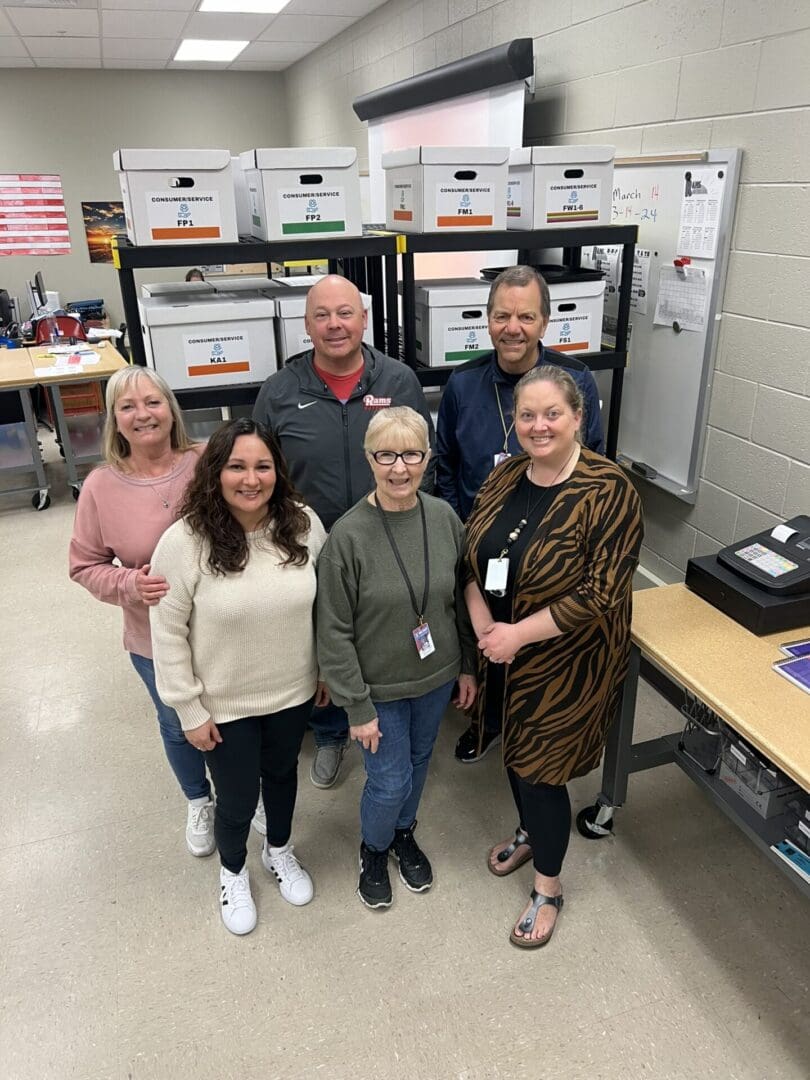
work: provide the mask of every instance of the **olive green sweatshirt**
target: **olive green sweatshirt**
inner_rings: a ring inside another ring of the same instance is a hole
[[[379,510],[364,497],[336,522],[321,553],[318,565],[317,640],[319,668],[335,703],[346,709],[352,727],[370,722],[376,715],[375,702],[422,696],[462,673],[474,673],[476,643],[462,594],[459,571],[464,547],[464,527],[452,509],[445,501],[420,492],[427,528],[429,560],[429,596],[425,614],[436,652],[421,660],[411,634],[418,622],[407,587],[387,537]],[[425,583],[422,521],[419,506],[410,510],[389,512],[385,515],[420,607]]]

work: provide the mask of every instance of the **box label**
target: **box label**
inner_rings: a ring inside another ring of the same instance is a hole
[[[436,192],[436,228],[444,229],[493,227],[494,222],[495,199],[493,183],[470,182],[468,183],[443,183],[438,185]]]
[[[393,206],[392,217],[394,222],[414,222],[414,184],[409,181],[394,181],[393,186]]]
[[[327,233],[341,233],[346,231],[346,209],[345,190],[342,186],[324,189],[313,187],[300,187],[291,189],[280,189],[277,194],[281,231],[284,236],[303,236]]]
[[[546,224],[563,225],[570,222],[594,222],[598,221],[601,198],[601,180],[589,180],[576,184],[548,182],[546,186]]]
[[[222,238],[221,221],[218,192],[196,190],[192,193],[150,192],[146,194],[147,219],[152,241],[167,240],[218,240]]]
[[[485,320],[454,323],[448,325],[444,328],[443,341],[443,359],[445,364],[458,364],[492,351],[491,340],[488,331],[488,325]]]
[[[562,352],[588,351],[590,347],[591,321],[591,313],[569,315],[565,317],[552,317],[549,322],[547,330],[543,337],[543,344]]]
[[[257,184],[249,182],[248,187],[250,210],[250,218],[252,226],[261,229],[263,226],[262,207],[262,203],[259,197],[259,190]]]
[[[520,178],[514,177],[510,177],[508,181],[507,190],[507,218],[519,218],[522,213],[522,182]]]
[[[234,331],[220,334],[203,332],[183,335],[184,357],[188,376],[192,378],[214,376],[226,374],[247,373],[251,372],[250,353],[248,337],[244,332]]]

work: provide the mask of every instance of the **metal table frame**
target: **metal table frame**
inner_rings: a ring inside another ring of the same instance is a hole
[[[32,371],[32,380],[30,384],[6,387],[0,386],[0,392],[7,393],[18,392],[23,411],[25,428],[33,461],[21,465],[3,466],[0,462],[0,472],[9,474],[34,473],[37,481],[36,486],[26,485],[2,490],[3,495],[33,493],[32,505],[38,510],[45,510],[50,504],[49,485],[48,485],[38,439],[37,428],[31,397],[31,390],[37,383]]]

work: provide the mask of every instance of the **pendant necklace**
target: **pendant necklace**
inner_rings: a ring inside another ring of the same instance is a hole
[[[549,488],[554,486],[561,475],[570,463],[574,455],[578,450],[578,446],[575,446],[573,451],[548,486],[541,486],[538,500],[533,500],[533,489],[532,476],[533,462],[530,462],[527,474],[530,482],[525,513],[512,531],[508,534],[507,543],[498,557],[500,559],[505,558],[511,545],[515,543],[526,526],[533,511]]]

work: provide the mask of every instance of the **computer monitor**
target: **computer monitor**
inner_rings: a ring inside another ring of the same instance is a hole
[[[37,271],[33,280],[33,291],[39,303],[40,308],[44,308],[47,305],[48,299],[41,271]]]

